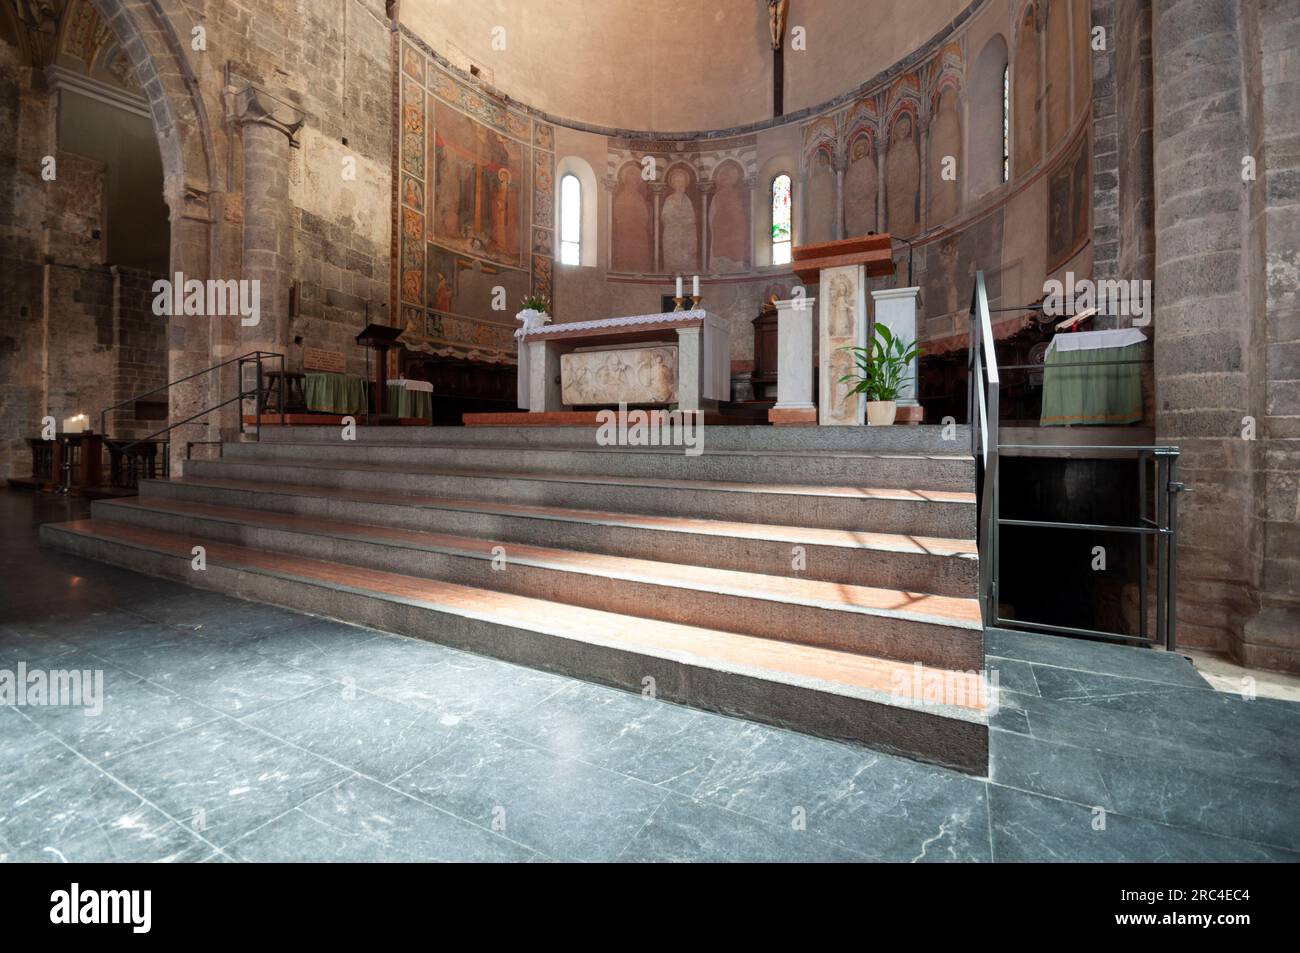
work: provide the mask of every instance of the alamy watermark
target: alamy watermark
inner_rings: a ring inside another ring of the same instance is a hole
[[[25,662],[20,661],[15,669],[0,668],[0,706],[33,707],[82,707],[87,717],[101,715],[103,710],[104,670],[53,669],[48,671],[28,668]]]
[[[698,411],[628,410],[626,403],[620,402],[618,411],[607,409],[599,411],[596,417],[598,425],[596,439],[598,446],[629,446],[633,447],[682,446],[686,456],[698,456],[703,452],[704,438],[703,412]]]
[[[241,326],[257,326],[260,321],[260,281],[256,279],[186,279],[182,272],[175,272],[173,279],[158,279],[153,284],[154,299],[151,307],[155,315],[213,317],[239,315]]]
[[[1069,317],[1095,308],[1097,313],[1108,316],[1132,318],[1131,325],[1136,327],[1149,326],[1152,302],[1152,282],[1147,280],[1101,279],[1076,279],[1073,272],[1066,272],[1064,281],[1052,278],[1044,282],[1043,312],[1051,317]]]

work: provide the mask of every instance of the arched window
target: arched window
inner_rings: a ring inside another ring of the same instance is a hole
[[[566,173],[560,180],[560,263],[567,265],[579,265],[581,261],[581,234],[582,228],[581,187],[578,177],[572,173]]]
[[[787,265],[791,263],[792,233],[792,202],[791,193],[792,185],[790,175],[782,173],[774,177],[771,188],[772,238],[772,265]]]
[[[1002,79],[1002,117],[1001,128],[1002,162],[1001,181],[1006,184],[1009,180],[1010,144],[1010,100],[1009,91],[1010,75],[1008,66],[1004,67]]]

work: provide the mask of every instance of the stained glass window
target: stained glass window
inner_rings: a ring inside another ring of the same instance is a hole
[[[789,265],[791,261],[792,226],[791,179],[788,174],[780,174],[772,181],[772,265]]]
[[[560,207],[561,211],[560,232],[560,263],[567,265],[579,265],[581,257],[580,251],[581,231],[581,187],[576,175],[569,173],[562,177],[560,185]]]
[[[1002,122],[1001,130],[1002,134],[1002,167],[1001,182],[1009,182],[1009,165],[1010,113],[1009,90],[1009,66],[1004,68],[1003,81]]]

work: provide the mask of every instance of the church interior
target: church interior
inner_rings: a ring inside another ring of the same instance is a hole
[[[660,0],[0,0],[0,802],[0,861],[262,861],[1223,862],[1300,860],[1300,69],[1300,9],[1285,0]]]

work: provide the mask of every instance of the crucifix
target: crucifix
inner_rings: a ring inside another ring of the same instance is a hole
[[[789,0],[768,0],[770,37],[773,54],[773,101],[774,117],[783,116],[783,89],[784,85],[783,72],[783,41],[788,11]]]

